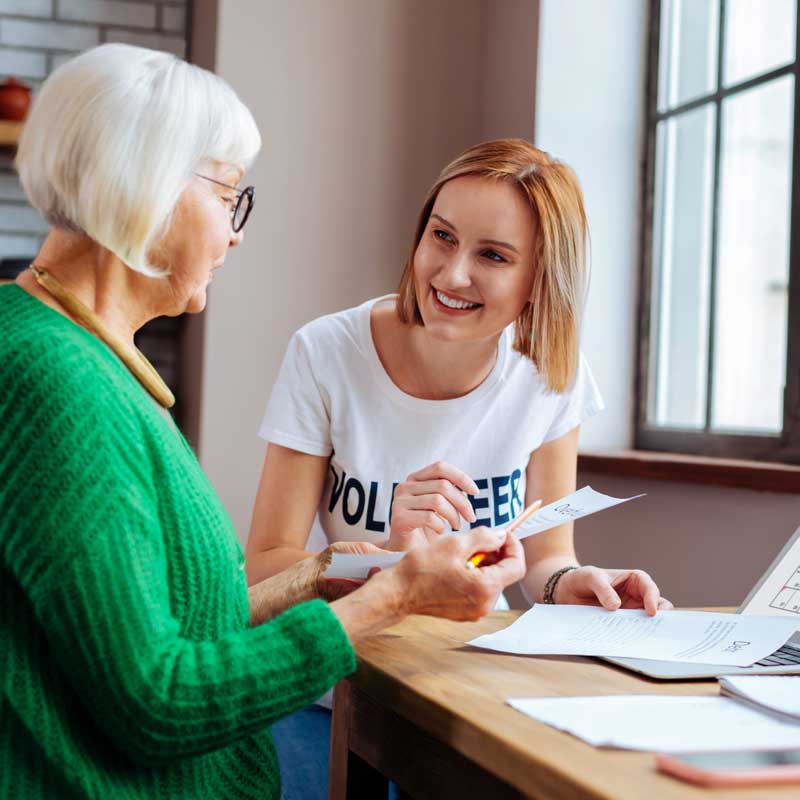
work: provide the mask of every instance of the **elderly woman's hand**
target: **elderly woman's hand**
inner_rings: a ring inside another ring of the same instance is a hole
[[[372,544],[365,542],[337,542],[330,545],[313,559],[314,563],[314,580],[317,596],[330,602],[345,596],[365,583],[361,580],[338,578],[326,578],[324,573],[330,564],[334,553],[359,554],[382,553],[387,552]]]
[[[351,553],[379,553],[384,552],[374,545],[364,542],[341,542],[333,544],[314,556],[310,556],[295,563],[273,576],[251,586],[248,590],[251,625],[258,625],[299,603],[319,598],[332,601],[345,596],[363,585],[364,581],[325,578],[324,574],[331,561],[334,552]]]
[[[525,559],[521,544],[514,535],[505,531],[480,527],[468,533],[447,536],[426,547],[414,549],[394,568],[404,587],[404,605],[407,613],[432,615],[457,620],[471,621],[479,619],[492,609],[501,591],[509,585],[521,579],[525,572]],[[471,568],[468,564],[470,557],[480,552],[491,553],[480,568]]]
[[[361,588],[331,605],[352,640],[372,634],[400,621],[408,614],[424,614],[462,621],[477,620],[491,610],[498,595],[505,587],[521,579],[525,573],[525,561],[522,546],[515,536],[504,531],[480,527],[466,533],[443,537],[429,545],[411,550],[395,567],[378,573]],[[469,558],[479,552],[491,553],[480,568],[469,568]]]

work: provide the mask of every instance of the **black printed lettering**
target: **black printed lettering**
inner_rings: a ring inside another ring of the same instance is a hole
[[[468,495],[468,498],[476,515],[476,520],[469,527],[474,528],[480,526],[491,526],[491,518],[479,518],[479,510],[488,509],[489,505],[489,498],[481,495],[488,490],[488,483],[487,479],[478,479],[474,481],[480,492],[477,496]]]
[[[329,503],[328,511],[332,513],[343,490],[346,478],[346,471],[342,471],[341,480],[331,463],[329,467],[334,477],[334,483],[331,490],[331,495]]]
[[[388,516],[388,520],[391,525],[392,510],[393,508],[393,503],[396,489],[399,484],[396,482],[392,484],[392,489],[389,507]]]
[[[491,478],[494,515],[494,525],[497,526],[507,523],[510,518],[508,513],[501,511],[501,508],[509,504],[509,496],[507,492],[503,493],[500,490],[509,485],[510,476],[499,476]]]
[[[351,526],[356,525],[359,521],[363,513],[366,499],[364,489],[360,482],[351,476],[346,482],[342,504],[342,511],[344,519]],[[357,504],[355,512],[351,513],[349,499],[354,490],[357,496]]]
[[[519,493],[520,482],[522,473],[520,469],[515,469],[511,475],[511,489],[510,514],[512,518],[516,517],[523,509],[523,501]]]
[[[374,514],[378,491],[378,483],[374,481],[370,485],[370,491],[367,509],[367,516],[365,526],[367,530],[378,532],[385,532],[385,523],[374,519]]]

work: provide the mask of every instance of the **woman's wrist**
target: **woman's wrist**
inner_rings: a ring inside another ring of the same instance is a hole
[[[543,591],[543,604],[556,604],[556,590],[563,577],[569,572],[578,569],[578,565],[564,565],[552,573],[546,582]]]
[[[395,567],[378,573],[372,577],[361,587],[345,597],[330,604],[330,608],[336,614],[351,640],[354,641],[365,636],[374,634],[401,621],[410,613],[407,607],[404,580]]]
[[[319,597],[319,579],[327,564],[321,565],[319,555],[301,560],[281,572],[254,585],[248,590],[251,624],[256,625],[274,617],[293,606]]]

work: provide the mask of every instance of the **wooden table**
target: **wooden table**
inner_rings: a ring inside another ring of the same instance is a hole
[[[331,751],[330,800],[386,797],[387,778],[394,780],[416,800],[535,798],[622,798],[660,800],[725,797],[757,800],[800,797],[800,787],[704,790],[656,773],[653,754],[593,748],[572,736],[538,722],[505,705],[510,696],[563,696],[643,693],[717,695],[716,681],[656,682],[592,659],[572,657],[527,657],[480,651],[463,645],[466,640],[507,626],[520,612],[496,612],[476,623],[455,623],[427,617],[413,617],[357,646],[359,667],[354,676],[339,683],[335,691]]]

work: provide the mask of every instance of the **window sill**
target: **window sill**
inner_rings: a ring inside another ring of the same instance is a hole
[[[578,458],[578,470],[624,476],[707,485],[714,485],[783,493],[800,493],[800,466],[754,461],[739,460],[637,450],[603,453],[581,453]]]

